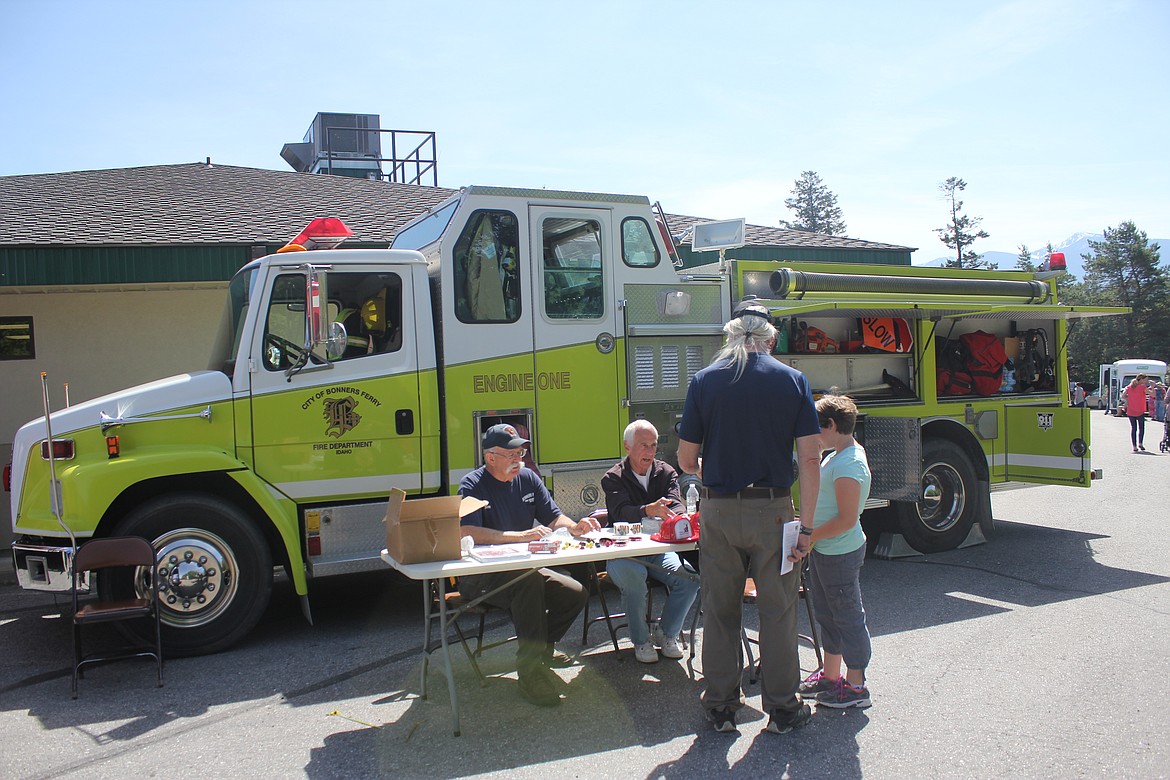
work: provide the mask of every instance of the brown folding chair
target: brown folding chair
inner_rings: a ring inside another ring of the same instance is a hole
[[[152,657],[156,660],[159,687],[163,687],[163,669],[160,620],[154,549],[146,539],[139,537],[108,537],[89,540],[79,547],[73,559],[72,606],[74,661],[71,692],[74,699],[78,697],[78,681],[87,665],[137,657]],[[82,645],[82,627],[92,624],[147,618],[154,623],[154,645],[137,645],[86,654]],[[119,568],[126,569],[131,580],[140,586],[129,598],[79,602],[83,575],[96,570],[113,570]]]
[[[809,559],[807,557],[800,563],[798,597],[805,602],[810,634],[798,634],[798,638],[806,642],[813,648],[819,669],[823,667],[823,660],[810,590],[807,581]],[[741,629],[741,638],[747,659],[750,683],[754,684],[758,678],[759,659],[753,657],[751,646],[759,644],[758,638],[750,637],[746,629]],[[746,583],[743,600],[745,604],[756,604],[757,593],[754,581],[749,578]]]
[[[823,667],[823,659],[811,596],[807,580],[808,561],[807,556],[801,564],[798,597],[805,602],[810,634],[798,634],[798,639],[805,641],[812,647],[817,659],[818,669]],[[750,636],[745,627],[741,627],[741,640],[745,652],[749,674],[749,683],[757,683],[759,662],[752,650],[752,645],[759,645],[759,638]],[[694,674],[693,661],[696,656],[696,647],[694,639],[701,613],[701,603],[695,611],[690,630],[691,636],[691,648],[688,660],[688,672],[693,678]],[[743,604],[755,604],[757,600],[757,589],[753,579],[749,578],[744,583]]]

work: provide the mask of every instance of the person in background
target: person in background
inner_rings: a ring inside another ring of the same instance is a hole
[[[1075,408],[1080,408],[1084,407],[1085,403],[1086,394],[1083,387],[1080,383],[1074,385],[1072,393],[1072,406]]]
[[[636,660],[643,663],[657,663],[660,655],[672,659],[682,658],[683,654],[678,639],[683,623],[699,591],[698,574],[673,551],[664,554],[610,560],[605,566],[610,578],[620,589]],[[610,523],[619,522],[642,523],[651,519],[659,521],[684,512],[676,471],[667,463],[655,458],[658,445],[658,431],[650,422],[640,419],[630,423],[624,431],[623,444],[627,457],[610,469],[601,479]],[[648,577],[664,583],[669,592],[657,627],[652,635],[647,623]]]
[[[461,519],[461,536],[470,536],[478,546],[538,540],[564,527],[576,537],[600,527],[591,517],[575,522],[563,514],[551,497],[541,478],[521,463],[530,441],[519,436],[514,426],[503,424],[490,427],[482,437],[485,465],[465,476],[460,485],[460,494],[486,500],[489,505]],[[554,646],[584,607],[589,592],[573,577],[542,567],[486,600],[491,604],[509,610],[518,637],[518,689],[527,700],[542,707],[560,704],[556,675],[549,668],[558,661]],[[460,590],[471,599],[513,581],[517,572],[502,572],[460,578]]]
[[[801,683],[799,691],[805,698],[815,695],[818,704],[832,708],[867,707],[872,703],[864,676],[872,653],[859,579],[866,552],[866,538],[860,523],[860,515],[870,492],[871,476],[864,448],[853,438],[858,409],[852,400],[845,396],[827,395],[816,402],[822,449],[832,450],[822,459],[820,487],[813,524],[809,576],[816,620],[821,629],[824,666]],[[845,675],[841,673],[842,662],[846,668]]]
[[[781,576],[780,567],[785,557],[798,562],[808,553],[819,484],[819,430],[809,382],[803,374],[770,356],[777,336],[768,308],[750,299],[738,304],[732,319],[724,325],[725,344],[710,365],[696,372],[689,385],[679,429],[678,462],[684,472],[698,474],[702,455],[702,538],[699,567],[703,573],[702,602],[705,623],[702,653],[705,688],[700,700],[716,732],[736,732],[736,712],[744,705],[741,636],[744,585],[749,572],[757,587],[760,631],[760,675],[762,706],[770,716],[765,731],[782,735],[809,723],[812,709],[796,695],[800,681],[796,613],[800,566]],[[801,529],[793,549],[783,549],[783,524],[795,518],[790,488],[795,480],[793,453],[795,447],[800,473]]]
[[[1162,382],[1156,381],[1154,385],[1153,390],[1155,404],[1154,415],[1154,419],[1159,422],[1165,422],[1166,398],[1166,387]]]
[[[1146,387],[1147,379],[1144,374],[1138,374],[1123,390],[1124,399],[1126,404],[1126,413],[1129,419],[1131,427],[1131,441],[1133,448],[1133,452],[1145,451],[1144,442],[1144,425],[1146,413],[1147,400]]]

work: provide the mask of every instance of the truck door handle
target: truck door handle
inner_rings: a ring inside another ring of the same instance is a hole
[[[395,414],[395,428],[398,435],[403,436],[412,434],[414,431],[413,410],[409,409],[398,409]]]

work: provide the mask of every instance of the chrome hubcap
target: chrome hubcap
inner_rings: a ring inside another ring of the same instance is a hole
[[[922,491],[919,503],[919,512],[924,525],[930,530],[937,532],[945,532],[956,524],[962,515],[965,505],[965,493],[961,476],[952,466],[946,463],[937,463],[930,466],[923,475]]]
[[[237,575],[238,567],[229,547],[222,539],[206,530],[187,528],[170,532],[155,540],[159,594],[163,609],[162,618],[167,624],[188,627],[206,624],[222,613],[232,601],[238,584]]]

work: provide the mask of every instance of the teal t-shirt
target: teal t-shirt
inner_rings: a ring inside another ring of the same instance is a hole
[[[814,528],[820,526],[838,514],[835,487],[836,480],[844,478],[856,480],[860,485],[858,511],[862,511],[870,491],[871,475],[864,449],[856,444],[837,452],[831,452],[821,463],[820,487],[813,524]],[[838,536],[817,541],[813,547],[819,554],[838,555],[853,552],[865,544],[866,539],[858,517],[851,528]]]

